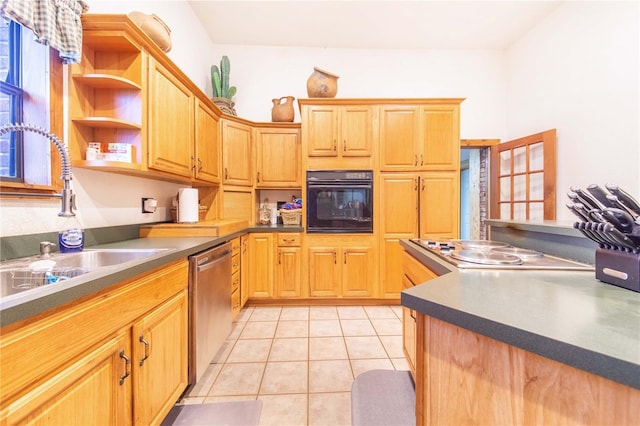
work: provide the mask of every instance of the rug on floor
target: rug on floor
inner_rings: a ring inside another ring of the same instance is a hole
[[[382,370],[371,370],[358,375],[352,384],[351,393],[352,426],[412,426],[416,425],[415,408],[415,387],[410,371]]]
[[[262,407],[262,401],[258,400],[247,400],[245,401],[238,401],[197,404],[180,405],[173,407],[163,422],[162,426],[180,425],[189,426],[201,425],[214,426],[258,426]]]

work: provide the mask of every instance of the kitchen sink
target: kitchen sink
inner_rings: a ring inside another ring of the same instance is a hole
[[[49,284],[53,284],[106,267],[118,265],[134,260],[139,260],[169,249],[89,249],[81,252],[69,253],[55,253],[47,257],[35,256],[0,262],[0,298],[34,288]]]

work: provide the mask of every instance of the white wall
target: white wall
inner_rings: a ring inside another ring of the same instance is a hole
[[[461,114],[461,137],[511,139],[555,127],[558,131],[559,147],[558,198],[571,185],[585,186],[591,183],[616,182],[636,195],[640,194],[638,170],[640,163],[638,117],[638,7],[635,2],[616,4],[609,2],[567,2],[508,51],[307,49],[303,48],[215,45],[209,41],[188,3],[181,1],[90,1],[90,13],[127,13],[134,10],[157,14],[171,28],[173,47],[168,55],[206,94],[211,94],[209,68],[225,54],[231,58],[231,83],[239,88],[235,98],[238,115],[254,121],[270,121],[271,99],[287,95],[306,98],[306,81],[315,65],[339,75],[338,97],[464,97]],[[78,195],[78,206],[86,227],[94,227],[165,220],[165,206],[180,185],[85,170],[75,170],[74,186]],[[59,201],[3,201],[0,232],[3,236],[27,234],[60,230]],[[159,199],[162,209],[154,215],[141,215],[138,207],[142,196],[153,196]],[[558,218],[566,217],[563,199],[558,208]]]
[[[568,200],[566,193],[572,185],[584,188],[591,184],[616,183],[636,197],[640,194],[640,73],[639,65],[640,41],[640,7],[638,2],[567,2],[533,29],[506,52],[507,95],[507,129],[505,141],[552,128],[557,128],[557,219],[574,221],[575,217],[564,207]]]

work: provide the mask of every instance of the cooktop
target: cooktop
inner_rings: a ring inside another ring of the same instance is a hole
[[[444,241],[415,239],[411,239],[410,241],[436,255],[442,259],[461,269],[513,269],[536,270],[569,270],[594,271],[594,266],[592,265],[550,255],[537,251],[516,247],[502,242],[487,240],[448,240]]]

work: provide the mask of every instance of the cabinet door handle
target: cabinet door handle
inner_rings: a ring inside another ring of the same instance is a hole
[[[347,139],[343,140],[343,151],[346,152],[347,150],[346,144],[346,140]]]
[[[347,253],[349,252],[345,251],[343,254],[343,264],[346,265],[347,263]]]
[[[260,183],[260,172],[257,172],[257,182]]]
[[[422,184],[421,191],[424,191],[426,186],[425,180],[423,178],[422,180]]]
[[[120,351],[119,355],[121,359],[124,359],[125,363],[125,373],[124,375],[120,377],[119,382],[120,385],[123,385],[126,378],[130,376],[131,372],[131,369],[130,364],[131,366],[130,358],[125,355],[124,350],[120,350]]]
[[[337,143],[336,139],[334,139],[333,144],[333,151],[336,152],[337,150]]]
[[[281,253],[279,250],[278,255],[278,264],[280,265],[282,264],[281,259]]]
[[[196,158],[192,156],[191,159],[191,170],[194,171],[196,167],[195,162],[196,162]]]
[[[295,242],[295,239],[291,239],[283,238],[283,241],[286,242]]]
[[[224,178],[225,180],[228,179],[228,169],[229,168],[225,167],[224,172]]]
[[[202,161],[199,157],[197,160],[198,164],[198,172],[201,172],[203,167],[202,166]]]
[[[418,183],[419,179],[417,178],[415,178],[415,185],[414,190],[417,191],[418,191]]]
[[[423,154],[420,154],[420,165],[423,166],[424,164]]]
[[[414,156],[414,166],[417,166],[418,164],[418,156],[416,153]]]
[[[144,356],[139,362],[139,366],[143,366],[144,362],[149,358],[149,352],[150,346],[149,342],[145,339],[143,335],[142,334],[139,338],[139,342],[141,342],[144,346]]]
[[[335,251],[333,254],[334,262],[334,264],[337,264],[337,254]]]

